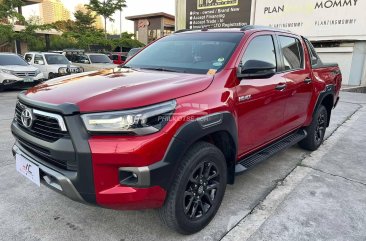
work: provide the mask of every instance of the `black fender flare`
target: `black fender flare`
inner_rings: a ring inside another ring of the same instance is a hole
[[[237,153],[238,141],[238,134],[236,122],[234,116],[229,112],[221,112],[209,115],[185,123],[176,133],[170,143],[162,161],[156,163],[149,166],[151,186],[160,186],[167,190],[168,190],[175,176],[181,160],[189,148],[197,141],[210,134],[220,131],[226,131],[230,136],[235,144],[235,158]],[[235,165],[232,166],[233,170],[235,170]]]
[[[332,96],[333,101],[332,106],[333,109],[334,105],[334,98],[336,94],[336,90],[335,85],[331,84],[330,85],[326,85],[325,89],[319,93],[319,95],[315,106],[313,110],[312,115],[314,116],[315,113],[323,102],[326,97],[331,96]],[[331,115],[331,111],[328,115],[328,125],[329,127],[329,122]]]

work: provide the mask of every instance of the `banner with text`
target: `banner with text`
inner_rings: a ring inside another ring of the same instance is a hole
[[[250,24],[251,4],[251,0],[186,0],[186,28],[191,29],[201,29],[205,27],[212,28],[234,28],[239,27]]]
[[[366,36],[366,0],[304,0],[300,1],[288,0],[256,0],[255,20],[255,24],[269,26],[277,28],[287,29],[296,33],[309,37],[329,37],[362,36]]]

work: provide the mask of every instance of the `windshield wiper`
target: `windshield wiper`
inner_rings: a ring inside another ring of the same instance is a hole
[[[152,68],[154,67],[149,68],[150,67],[146,68],[141,68],[139,69],[150,70],[158,71],[167,72],[175,72],[180,73],[178,72],[182,72],[184,71],[179,71],[172,69],[164,68],[160,67]]]

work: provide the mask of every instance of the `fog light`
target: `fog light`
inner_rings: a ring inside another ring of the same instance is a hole
[[[11,84],[16,82],[16,80],[5,80],[4,79],[3,84]]]
[[[131,171],[124,171],[120,170],[119,172],[119,176],[120,184],[123,185],[127,185],[136,184],[138,181],[138,175],[135,173]]]

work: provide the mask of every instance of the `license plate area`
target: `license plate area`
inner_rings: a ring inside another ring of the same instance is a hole
[[[39,187],[40,187],[40,170],[38,166],[24,157],[24,156],[18,154],[17,153],[15,157],[16,161],[16,170],[21,174],[27,178]]]

